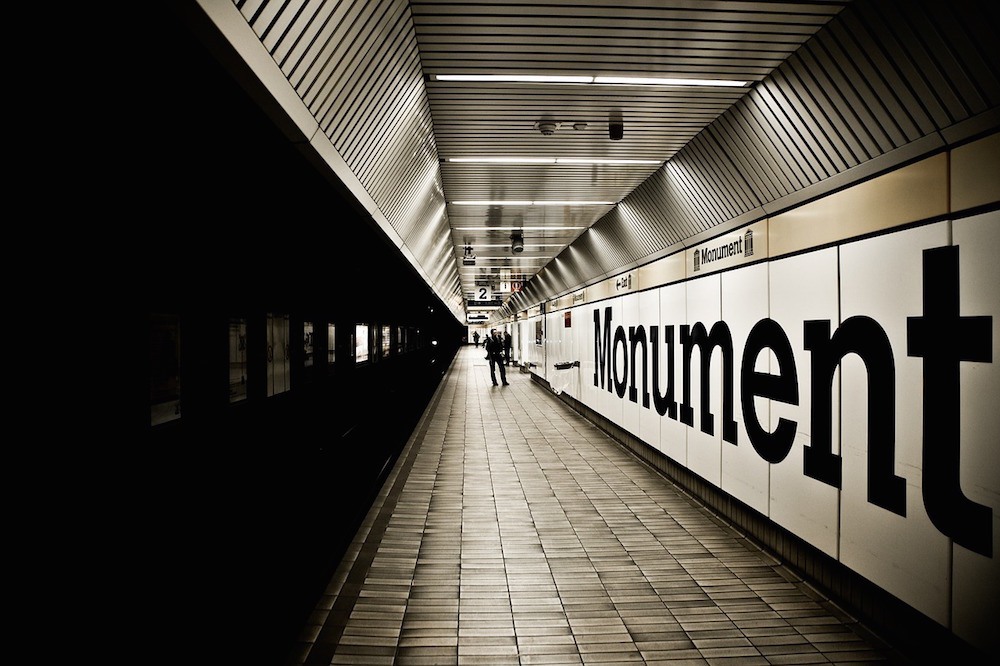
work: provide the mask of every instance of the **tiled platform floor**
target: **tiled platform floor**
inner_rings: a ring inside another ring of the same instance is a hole
[[[493,387],[481,349],[461,349],[330,585],[288,664],[838,664],[905,661],[848,616],[637,459],[517,368],[509,368],[510,386]]]

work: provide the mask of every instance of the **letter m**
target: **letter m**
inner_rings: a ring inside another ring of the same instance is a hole
[[[722,439],[728,443],[737,444],[737,425],[734,419],[733,394],[734,370],[732,337],[727,324],[723,321],[717,321],[708,333],[703,323],[697,322],[691,329],[686,325],[681,326],[681,341],[684,356],[683,377],[683,402],[681,406],[681,422],[689,426],[694,426],[694,412],[691,399],[692,353],[695,346],[700,349],[701,402],[700,425],[701,431],[709,435],[714,434],[714,417],[710,409],[711,388],[710,383],[710,364],[712,351],[716,346],[721,350],[723,365],[723,394]]]
[[[613,385],[611,375],[612,369],[611,342],[611,325],[612,309],[609,305],[605,310],[605,317],[602,328],[599,308],[594,310],[595,338],[595,369],[593,382],[595,387],[606,388],[611,393]]]

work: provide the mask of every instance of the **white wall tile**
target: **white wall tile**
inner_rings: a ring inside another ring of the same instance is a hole
[[[598,412],[601,395],[601,389],[594,386],[593,378],[596,371],[596,364],[594,330],[594,310],[599,310],[603,313],[600,303],[579,306],[573,309],[573,324],[580,346],[580,401]]]
[[[803,322],[811,320],[830,320],[831,332],[839,326],[838,282],[838,254],[835,247],[771,262],[769,272],[770,315],[781,327],[788,339],[792,350],[799,389],[798,405],[770,400],[770,425],[773,432],[781,418],[797,423],[796,435],[792,448],[785,459],[771,466],[769,516],[773,520],[831,556],[838,556],[839,489],[804,475],[804,452],[811,442],[811,355],[804,346]],[[833,451],[839,453],[839,421],[834,415],[839,414],[839,370],[833,379],[831,416]]]
[[[592,361],[589,369],[583,380],[591,387],[588,391],[595,401],[588,404],[616,425],[623,426],[623,401],[618,396],[615,390],[613,373],[615,349],[614,344],[614,334],[618,326],[622,325],[623,319],[622,299],[618,297],[587,306],[587,343],[588,354]],[[596,367],[595,348],[595,333],[594,314],[595,310],[600,312],[601,335],[604,335],[605,312],[609,306],[611,309],[611,319],[609,348],[611,356],[606,361],[612,365],[610,392],[606,381],[602,388],[600,381],[594,386],[594,372]],[[622,352],[620,348],[618,363],[622,362]]]
[[[662,342],[664,327],[673,327],[675,400],[677,404],[676,417],[671,419],[668,414],[660,418],[660,450],[675,461],[686,467],[688,463],[687,450],[688,427],[679,421],[679,406],[681,401],[682,379],[682,355],[680,345],[680,325],[687,323],[687,287],[684,283],[659,288],[659,317],[661,341],[660,368],[660,376],[664,378],[661,390],[666,393],[667,363],[666,345]]]
[[[628,335],[630,327],[635,327],[641,324],[639,298],[639,294],[628,294],[621,297],[623,315],[620,324],[624,329],[626,336],[626,342],[624,358],[627,360],[624,366],[619,365],[621,376],[628,378],[627,385],[631,386],[633,382],[632,369],[632,350],[631,345],[628,341]],[[629,398],[628,386],[626,392],[621,400],[623,413],[622,418],[622,426],[633,435],[639,436],[639,424],[641,407],[639,403],[633,403]],[[636,371],[640,378],[642,370],[636,358]]]
[[[639,437],[645,442],[660,451],[660,417],[654,407],[652,392],[653,392],[652,345],[649,341],[651,329],[659,326],[660,318],[660,297],[657,290],[649,290],[638,294],[639,308],[639,320],[645,329],[647,341],[647,349],[644,369],[640,371],[645,373],[647,389],[649,393],[649,403],[647,407],[643,407],[643,396],[642,373],[637,379],[636,385],[638,394],[637,398],[640,411],[639,426]]]
[[[907,317],[922,314],[922,250],[948,245],[949,222],[940,223],[844,245],[840,248],[842,328],[852,316],[870,317],[880,324],[891,345],[894,364],[895,474],[905,479],[905,518],[868,501],[868,426],[871,416],[868,409],[868,372],[857,354],[848,354],[841,365],[843,418],[841,426],[843,469],[843,483],[841,505],[841,562],[944,625],[947,621],[949,589],[949,542],[930,522],[923,507],[921,483],[923,359],[907,357]]]
[[[960,545],[953,545],[953,631],[971,643],[985,647],[991,654],[1000,654],[1000,634],[997,630],[997,619],[1000,615],[1000,453],[1000,410],[997,406],[1000,393],[1000,264],[1000,211],[953,222],[953,242],[959,249],[960,316],[991,316],[992,362],[964,362],[960,364],[960,479],[963,493],[971,502],[992,508],[992,557],[977,553]]]
[[[740,381],[743,351],[749,332],[759,321],[768,317],[768,264],[758,264],[750,267],[722,273],[722,320],[728,325],[733,341],[733,378],[732,383],[733,417],[737,424],[737,440],[735,444],[723,440],[721,445],[722,465],[721,485],[725,491],[766,515],[768,510],[769,476],[769,463],[760,456],[750,444],[742,415]],[[770,428],[767,399],[757,398],[760,403],[757,417],[766,429]],[[769,354],[765,352],[760,355],[756,369],[760,372],[770,373]],[[717,428],[721,435],[723,413],[721,409],[716,415]],[[721,363],[721,354],[717,360]]]
[[[712,359],[707,379],[710,383],[710,410],[714,417],[714,432],[710,435],[702,432],[701,368],[701,351],[696,347],[691,356],[690,398],[694,413],[693,427],[687,428],[688,442],[688,468],[718,487],[721,481],[722,355],[718,349],[712,350]],[[687,282],[687,322],[692,328],[700,321],[710,332],[712,325],[721,319],[721,289],[720,276],[716,274]],[[680,360],[683,368],[683,355]]]

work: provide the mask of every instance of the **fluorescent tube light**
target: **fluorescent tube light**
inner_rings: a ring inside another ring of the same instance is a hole
[[[606,76],[594,77],[594,84],[615,85],[642,85],[665,86],[711,86],[734,87],[745,87],[749,82],[745,81],[702,79],[672,78],[641,77]]]
[[[563,226],[500,226],[496,227],[476,226],[457,226],[453,227],[453,231],[513,231],[520,230],[543,231],[549,231],[558,232],[566,230],[578,230],[588,228],[581,226]]]
[[[503,164],[554,164],[557,160],[553,158],[529,157],[472,157],[468,158],[448,158],[447,161],[454,163],[480,163]]]
[[[617,202],[609,201],[533,201],[531,205],[540,206],[546,206],[550,205],[555,206],[592,205],[615,205]]]
[[[524,245],[525,249],[532,248],[559,247],[563,247],[565,244],[529,244],[527,243]],[[475,248],[509,248],[510,243],[504,243],[502,244],[476,244]]]
[[[656,160],[620,159],[578,158],[556,158],[556,164],[579,164],[610,165],[658,165],[663,162]]]
[[[497,206],[503,205],[510,206],[544,206],[548,205],[571,206],[594,205],[615,205],[617,202],[609,201],[548,201],[506,200],[492,200],[474,201],[470,200],[468,201],[454,201],[448,202],[454,205],[464,205]]]
[[[447,158],[446,162],[455,163],[508,164],[561,164],[584,165],[660,165],[662,161],[656,160],[621,159],[605,158],[554,158],[532,157],[475,157]]]
[[[474,82],[498,82],[521,83],[560,83],[583,84],[592,83],[593,76],[529,75],[478,75],[474,74],[464,75],[449,75],[437,74],[434,78],[439,81]]]
[[[501,205],[516,206],[529,206],[533,204],[533,202],[529,200],[482,200],[478,201],[454,201],[448,202],[454,205],[472,205],[495,206]]]
[[[751,82],[734,80],[683,78],[615,76],[511,75],[495,75],[465,74],[451,75],[437,74],[432,77],[438,81],[498,83],[553,83],[576,84],[613,85],[691,86],[740,87],[746,87]]]

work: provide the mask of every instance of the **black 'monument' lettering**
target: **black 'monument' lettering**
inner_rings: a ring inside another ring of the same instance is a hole
[[[754,398],[758,396],[790,404],[797,405],[799,400],[797,372],[790,343],[784,331],[778,323],[769,318],[760,320],[750,331],[744,350],[741,369],[741,396],[743,419],[751,445],[763,459],[771,463],[778,463],[787,456],[793,444],[797,428],[796,422],[780,418],[773,434],[761,426],[754,408]],[[770,348],[777,358],[778,374],[759,373],[754,370],[757,357],[764,348]]]
[[[804,321],[804,347],[812,353],[811,371],[812,431],[811,444],[804,449],[803,474],[838,488],[841,488],[841,457],[832,453],[832,394],[834,373],[844,356],[850,353],[857,353],[867,368],[868,427],[867,436],[868,466],[867,501],[905,517],[905,480],[894,473],[895,422],[895,373],[892,349],[885,332],[875,320],[864,316],[854,316],[844,321],[831,338],[829,320]]]
[[[923,250],[923,317],[908,317],[907,322],[908,356],[923,357],[923,500],[929,519],[944,534],[960,545],[982,555],[992,557],[992,508],[971,501],[963,494],[960,484],[960,361],[992,362],[992,316],[961,317],[959,307],[959,247],[953,246]]]
[[[677,420],[677,404],[675,396],[674,337],[674,326],[664,326],[664,334],[667,351],[667,383],[665,393],[661,394],[660,389],[660,373],[658,335],[658,327],[654,326],[650,331],[650,342],[652,349],[653,393],[653,401],[655,409],[660,416],[667,415],[672,419]]]
[[[614,388],[619,398],[623,398],[626,391],[628,380],[628,347],[625,332],[623,326],[618,326],[615,331],[612,351]],[[620,345],[624,357],[621,366],[623,375],[620,381],[618,377],[618,351]]]
[[[595,387],[607,387],[608,392],[612,392],[611,371],[612,362],[611,357],[611,321],[612,309],[609,305],[605,310],[605,318],[603,326],[603,337],[599,309],[594,309],[595,339],[595,369],[593,382]]]
[[[681,422],[693,427],[693,410],[690,399],[691,361],[694,345],[700,348],[701,390],[701,411],[700,416],[702,432],[710,435],[714,434],[714,417],[710,410],[710,377],[709,373],[712,351],[717,346],[721,349],[723,357],[723,440],[733,444],[737,444],[737,427],[733,415],[733,384],[734,378],[732,337],[726,322],[718,321],[713,325],[710,333],[706,333],[705,327],[700,321],[690,328],[686,325],[682,325],[680,338],[684,356],[683,379],[683,401],[681,407]]]
[[[647,344],[645,328],[641,325],[636,327],[629,327],[629,339],[631,346],[631,375],[632,379],[629,388],[629,400],[636,404],[638,400],[636,383],[638,350],[641,345],[642,357],[641,367],[642,371],[642,406],[648,408],[650,404],[650,397],[648,387],[647,356]]]

